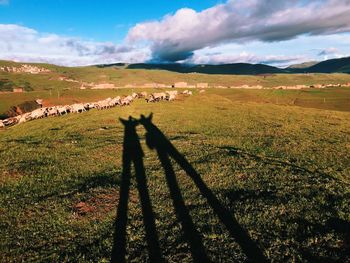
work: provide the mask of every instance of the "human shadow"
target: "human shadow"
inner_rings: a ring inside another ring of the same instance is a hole
[[[231,235],[238,243],[250,262],[268,262],[263,253],[251,238],[247,232],[238,222],[229,210],[223,206],[214,194],[208,187],[196,171],[187,160],[172,144],[167,138],[152,122],[152,114],[148,117],[142,115],[139,121],[147,131],[146,136],[146,140],[148,147],[157,151],[161,163],[166,174],[166,178],[177,216],[182,225],[185,236],[189,243],[192,256],[195,262],[208,262],[209,260],[206,254],[200,235],[196,229],[183,200],[176,178],[174,171],[170,162],[170,156],[174,159],[193,181],[210,206],[225,226]]]
[[[128,204],[130,188],[131,174],[131,165],[133,162],[137,187],[140,199],[146,235],[147,246],[149,253],[149,258],[150,262],[163,262],[159,242],[158,235],[156,230],[155,219],[148,190],[143,160],[143,153],[136,130],[136,126],[138,125],[138,121],[129,116],[128,120],[120,119],[124,127],[123,157],[122,155],[123,167],[120,188],[120,194],[115,225],[114,239],[112,251],[111,262],[126,262],[126,230],[128,218]]]
[[[169,190],[173,203],[176,215],[181,224],[185,239],[187,240],[192,257],[194,262],[211,262],[207,256],[200,233],[199,233],[194,224],[188,210],[186,206],[179,187],[174,170],[170,161],[168,148],[166,144],[163,143],[162,137],[158,137],[158,135],[153,132],[155,126],[153,127],[151,122],[151,118],[146,119],[142,114],[140,121],[143,124],[147,131],[146,138],[147,145],[152,149],[155,148],[158,154],[159,159],[164,169],[165,174],[167,183]]]

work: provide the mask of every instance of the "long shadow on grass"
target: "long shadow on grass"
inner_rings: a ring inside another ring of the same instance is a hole
[[[136,130],[136,126],[138,125],[138,121],[129,117],[129,120],[124,120],[120,119],[124,126],[123,160],[123,169],[121,182],[119,203],[117,211],[117,216],[115,224],[114,242],[112,251],[111,262],[126,262],[126,231],[128,215],[128,204],[131,175],[131,165],[133,162],[137,186],[140,198],[144,224],[146,233],[146,238],[149,254],[149,258],[150,262],[161,262],[163,261],[159,245],[159,241],[156,229],[154,215],[148,190],[147,183],[143,161],[143,153]]]
[[[247,232],[237,221],[230,211],[223,206],[199,175],[187,160],[171,143],[167,138],[152,122],[152,115],[146,118],[142,114],[140,121],[147,131],[146,138],[147,145],[152,149],[156,150],[165,172],[166,178],[177,216],[181,223],[186,238],[189,243],[192,256],[195,262],[208,262],[209,260],[206,255],[200,235],[196,229],[185,205],[169,157],[172,157],[182,168],[193,181],[207,201],[222,223],[224,224],[231,235],[237,242],[247,257],[251,262],[268,262],[261,250],[249,236]]]

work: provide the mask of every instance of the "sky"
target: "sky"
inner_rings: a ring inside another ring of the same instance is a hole
[[[122,62],[129,63],[151,62],[164,63],[174,62],[200,64],[215,64],[245,62],[250,63],[262,63],[282,67],[298,63],[350,56],[350,0],[228,0],[224,1],[212,0],[173,0],[169,1],[159,0],[148,1],[144,0],[122,1],[98,0],[0,0],[0,59],[28,62],[44,62],[68,66],[76,66]]]

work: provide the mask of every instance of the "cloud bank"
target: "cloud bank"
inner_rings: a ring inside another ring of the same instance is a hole
[[[137,62],[141,62],[150,59],[150,51],[146,48],[142,48],[131,45],[116,45],[112,43],[106,42],[87,41],[79,38],[61,36],[54,34],[48,34],[40,33],[33,29],[13,24],[0,24],[0,58],[10,60],[26,62],[43,62],[52,63],[60,65],[66,65],[75,66],[97,64],[111,63],[128,61],[132,63]]]
[[[350,32],[350,0],[292,0],[288,1],[272,0],[229,0],[224,4],[220,4],[200,12],[187,8],[180,9],[175,14],[165,16],[162,20],[140,23],[129,30],[126,40],[130,43],[145,43],[150,46],[153,60],[172,62],[184,60],[192,57],[197,50],[226,43],[245,43],[253,41],[272,42],[290,40],[302,35],[326,35]]]
[[[39,32],[34,29],[14,24],[0,24],[0,59],[28,62],[44,62],[69,66],[76,66],[122,62],[130,63],[151,62],[181,62],[199,64],[215,64],[245,62],[250,63],[265,63],[271,65],[284,67],[291,64],[350,55],[350,0],[228,0],[227,2],[199,12],[188,8],[180,9],[173,14],[167,15],[160,20],[140,23],[131,28],[122,43],[118,44],[84,39],[75,37]],[[0,0],[0,4],[8,3],[6,0]]]

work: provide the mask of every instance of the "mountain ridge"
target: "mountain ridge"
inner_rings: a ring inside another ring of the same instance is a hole
[[[332,59],[319,62],[306,62],[299,64],[292,65],[286,68],[281,68],[263,64],[238,63],[220,64],[193,64],[171,63],[120,63],[91,65],[90,67],[106,68],[111,67],[125,69],[162,70],[180,73],[194,73],[211,74],[234,75],[252,75],[275,74],[286,73],[284,74],[303,73],[345,73],[350,74],[350,57],[344,57],[342,58]],[[0,65],[5,63],[5,66],[12,66],[19,63],[8,61],[0,60]],[[31,64],[39,66],[50,66],[50,64],[38,63],[31,63],[23,62],[23,64]]]
[[[297,73],[350,73],[350,57],[345,57],[343,58],[326,60],[321,62],[305,62],[300,64],[292,65],[286,68],[281,68],[263,64],[238,63],[220,64],[216,65],[212,64],[193,64],[171,63],[136,63],[132,64],[122,63],[107,64],[101,65],[95,65],[98,67],[122,67],[128,69],[166,70],[181,73],[195,73],[212,74],[235,75],[254,75],[267,74],[290,73],[290,74]]]

